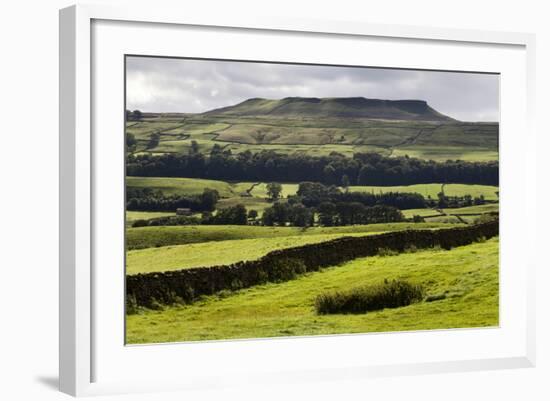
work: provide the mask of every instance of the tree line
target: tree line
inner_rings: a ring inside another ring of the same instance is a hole
[[[283,226],[287,225],[301,227],[309,227],[315,225],[315,215],[318,215],[317,225],[322,226],[340,226],[360,224],[371,224],[397,222],[406,221],[401,211],[394,207],[386,205],[377,205],[369,207],[357,202],[340,202],[336,203],[328,202],[324,202],[315,207],[307,207],[300,203],[296,204],[277,202],[271,207],[265,209],[261,220],[261,225],[270,226],[278,225]]]
[[[360,203],[365,206],[372,206],[381,204],[394,207],[401,210],[423,208],[427,207],[426,199],[420,193],[394,192],[388,192],[376,194],[367,192],[356,192],[345,190],[343,191],[338,187],[334,185],[325,185],[321,183],[311,182],[300,182],[296,195],[288,198],[290,202],[296,200],[309,207],[316,207],[323,202],[344,203]]]
[[[173,195],[165,195],[161,191],[148,188],[139,188],[127,187],[126,194],[126,210],[131,211],[167,211],[174,212],[179,208],[187,208],[193,211],[199,212],[206,211],[215,211],[217,203],[220,197],[218,191],[207,188],[204,189],[202,194],[198,195],[183,196]]]
[[[438,182],[472,184],[499,185],[499,161],[481,162],[471,162],[459,160],[440,162],[423,160],[409,157],[386,157],[376,153],[357,153],[351,158],[335,152],[327,156],[312,156],[304,154],[279,154],[272,151],[262,151],[255,153],[248,151],[234,154],[216,144],[208,155],[201,153],[197,146],[192,145],[187,154],[173,154],[153,155],[145,154],[127,154],[127,176],[182,177],[214,179],[232,181],[268,181],[293,182],[312,181],[345,187],[352,185],[407,185]]]

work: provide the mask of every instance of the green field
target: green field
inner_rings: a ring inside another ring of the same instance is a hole
[[[240,182],[234,183],[216,180],[189,178],[139,177],[127,177],[127,187],[132,188],[150,188],[154,190],[159,190],[168,195],[198,195],[206,188],[216,189],[222,198],[239,198],[245,203],[247,199],[241,196],[252,187],[250,194],[256,198],[267,198],[266,183]],[[428,184],[421,184],[397,186],[351,186],[347,189],[351,192],[369,192],[375,194],[389,192],[412,192],[436,199],[438,194],[441,190],[442,183],[432,183]],[[488,200],[498,200],[497,192],[499,188],[495,186],[485,185],[451,184],[444,184],[444,191],[447,196],[463,196],[468,194],[478,198],[481,194]],[[282,197],[296,194],[299,185],[295,183],[282,183]]]
[[[440,215],[442,216],[431,217],[425,218],[425,221],[431,223],[452,224],[461,224],[462,222],[458,217],[450,215]]]
[[[434,160],[460,159],[474,161],[498,160],[498,123],[466,123],[449,120],[441,121],[388,120],[367,118],[339,118],[328,114],[311,117],[300,115],[297,109],[295,113],[282,116],[270,115],[247,115],[206,113],[201,115],[160,115],[137,122],[127,122],[126,131],[133,134],[137,140],[136,153],[144,152],[153,154],[176,153],[187,153],[193,140],[198,143],[200,152],[208,154],[216,143],[235,154],[247,150],[254,152],[269,150],[284,154],[295,153],[305,153],[311,155],[329,155],[333,150],[349,157],[358,152],[375,152],[388,156],[408,156]],[[161,135],[158,145],[150,147],[150,138],[153,133]]]
[[[447,251],[435,249],[384,257],[379,256],[359,259],[319,272],[311,273],[289,282],[258,286],[232,293],[208,297],[192,305],[172,307],[159,311],[144,311],[139,314],[126,316],[126,341],[131,344],[205,340],[352,333],[379,332],[497,326],[499,322],[498,247],[498,237],[482,243],[477,243]],[[397,278],[424,285],[429,295],[445,294],[445,299],[432,302],[422,302],[399,308],[354,315],[316,315],[313,305],[315,297],[325,291],[346,290],[353,286],[375,284],[387,279]]]
[[[499,204],[485,204],[483,205],[478,205],[460,208],[448,208],[442,209],[444,213],[449,214],[479,214],[497,212],[499,211]]]
[[[354,186],[350,187],[349,191],[360,191],[373,193],[375,194],[389,192],[411,192],[418,193],[426,197],[430,196],[431,198],[436,199],[439,192],[441,192],[441,188],[442,184],[438,183],[431,183],[429,184],[420,184],[404,186]],[[444,189],[445,196],[458,196],[471,195],[474,197],[484,196],[486,200],[497,200],[499,196],[495,193],[499,190],[497,186],[484,185],[450,184],[445,184]]]
[[[136,220],[146,220],[159,217],[172,216],[176,214],[173,212],[152,212],[132,211],[126,211],[126,222],[127,226],[131,226]]]
[[[217,190],[221,198],[241,198],[245,201],[244,195],[249,189],[252,196],[258,198],[267,198],[266,182],[257,183],[249,182],[228,182],[219,180],[215,180],[192,178],[168,177],[127,177],[127,178],[126,184],[128,188],[149,188],[156,191],[161,191],[166,195],[177,195],[181,196],[188,195],[198,195],[202,193],[204,189],[208,188]],[[287,184],[283,183],[281,196],[285,197],[295,194],[298,188],[298,184],[291,183]]]
[[[415,216],[427,217],[430,216],[437,216],[442,214],[438,211],[433,209],[425,208],[423,209],[412,209],[402,210],[402,212],[405,218],[412,218]]]
[[[205,188],[214,189],[218,191],[221,197],[229,197],[238,195],[238,192],[246,190],[246,185],[242,186],[238,184],[234,185],[223,181],[192,178],[156,177],[126,177],[126,186],[129,188],[149,188],[156,191],[160,190],[166,195],[198,195],[202,193]]]
[[[393,149],[392,156],[407,156],[427,160],[432,160],[442,162],[449,160],[461,160],[473,162],[478,161],[489,161],[498,160],[498,151],[494,148],[475,147],[447,146],[414,145],[416,146],[406,146]]]
[[[281,183],[282,189],[281,193],[281,197],[285,198],[291,195],[295,195],[298,190],[299,184],[293,183]],[[254,186],[253,190],[250,192],[252,196],[259,197],[266,197],[267,191],[267,183],[259,183],[258,185]]]
[[[445,224],[433,223],[386,223],[377,224],[350,226],[328,227],[312,227],[308,228],[292,227],[240,226],[236,225],[218,226],[203,225],[193,226],[162,226],[131,228],[126,229],[126,245],[128,250],[189,244],[194,244],[203,242],[248,239],[300,236],[380,232],[410,229],[420,229],[443,228]]]
[[[332,240],[337,238],[353,236],[361,236],[378,233],[372,232],[370,233],[352,233],[305,235],[273,237],[250,239],[229,240],[152,248],[128,251],[126,259],[126,274],[157,272],[175,270],[196,267],[205,267],[230,264],[242,261],[258,259],[271,251]]]

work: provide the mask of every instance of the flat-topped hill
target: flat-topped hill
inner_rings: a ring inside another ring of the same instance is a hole
[[[437,121],[454,121],[453,119],[435,110],[424,100],[394,100],[372,99],[361,97],[322,98],[289,97],[278,100],[259,98],[253,98],[232,106],[212,110],[203,114],[210,115],[247,116],[291,116],[314,117],[337,117],[362,118],[392,120]]]

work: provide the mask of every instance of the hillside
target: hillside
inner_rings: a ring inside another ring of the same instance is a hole
[[[283,99],[277,100],[258,98],[249,99],[236,105],[213,110],[205,113],[207,115],[252,116],[282,116],[363,118],[393,120],[436,121],[453,121],[453,119],[438,112],[429,106],[425,100],[392,100],[370,99],[362,97],[321,98],[288,97]]]
[[[390,100],[368,99],[362,97],[346,98],[305,98],[294,97],[277,100],[254,98],[235,105],[195,114],[175,113],[144,113],[140,121],[126,121],[127,133],[134,136],[136,143],[133,153],[165,154],[187,153],[194,142],[202,154],[209,154],[215,144],[234,154],[245,151],[258,152],[267,150],[282,154],[297,153],[319,156],[337,152],[349,157],[360,152],[374,152],[387,156],[405,156],[441,161],[458,159],[473,161],[497,160],[499,124],[490,122],[464,122],[455,120],[436,111],[424,100]]]

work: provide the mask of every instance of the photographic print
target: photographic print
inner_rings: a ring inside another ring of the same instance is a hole
[[[125,146],[126,344],[136,344],[490,327],[499,326],[499,75],[490,73],[420,70],[373,67],[138,56],[125,56]]]

